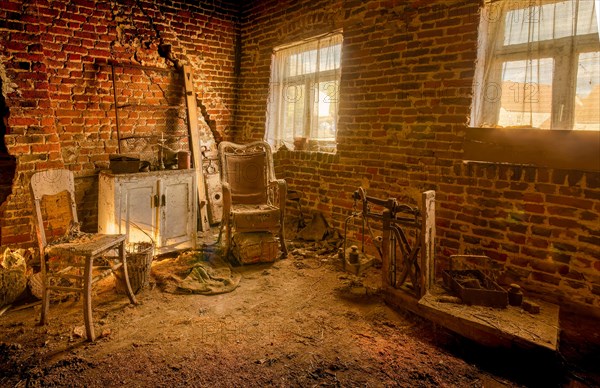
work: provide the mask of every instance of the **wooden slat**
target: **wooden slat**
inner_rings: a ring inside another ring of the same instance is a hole
[[[51,245],[46,248],[46,253],[59,255],[64,254],[69,255],[92,256],[96,256],[101,253],[114,246],[124,241],[126,236],[122,234],[92,234],[80,237],[66,243]]]
[[[420,259],[421,277],[421,284],[420,286],[421,296],[425,295],[433,284],[435,269],[434,265],[435,243],[435,237],[436,233],[435,224],[435,191],[430,190],[422,193],[422,242]]]
[[[400,309],[410,311],[447,329],[487,346],[504,346],[509,347],[516,345],[527,348],[536,347],[549,349],[555,352],[558,348],[559,320],[559,306],[552,304],[535,300],[541,307],[541,313],[534,315],[525,312],[519,307],[509,306],[505,309],[499,309],[448,303],[438,301],[435,295],[429,293],[419,300],[402,290],[386,287],[383,291],[386,302]]]
[[[189,65],[183,66],[186,100],[188,115],[188,124],[190,139],[190,146],[192,154],[193,162],[196,172],[197,188],[199,203],[200,227],[202,231],[206,231],[210,228],[208,220],[207,209],[206,189],[203,174],[203,159],[199,137],[198,122],[196,95],[194,91],[193,80],[193,74]]]
[[[67,287],[57,286],[48,286],[47,289],[52,290],[62,291],[75,292],[82,292],[82,288]]]
[[[600,132],[593,131],[548,130],[506,128],[467,128],[464,149],[463,159],[467,161],[474,161],[521,164],[566,169],[573,169],[587,171],[600,171],[600,159],[599,155],[600,143]]]

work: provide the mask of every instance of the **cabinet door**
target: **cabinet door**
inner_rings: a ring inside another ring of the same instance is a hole
[[[194,199],[195,192],[194,177],[191,175],[180,175],[161,179],[159,182],[161,197],[161,215],[160,238],[162,246],[172,246],[185,243],[189,246],[193,246],[195,222]]]
[[[157,208],[155,203],[158,199],[157,185],[155,178],[151,178],[122,183],[121,192],[121,202],[120,233],[128,235],[128,242],[147,242],[156,241],[157,235]]]

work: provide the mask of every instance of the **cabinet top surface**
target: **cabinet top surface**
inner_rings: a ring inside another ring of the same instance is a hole
[[[188,169],[162,170],[146,172],[128,173],[113,173],[109,170],[102,170],[99,175],[114,178],[140,178],[153,177],[157,178],[178,175],[189,175],[195,173],[195,169],[192,168]]]

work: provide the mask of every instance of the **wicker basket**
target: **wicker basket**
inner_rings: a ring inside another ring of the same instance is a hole
[[[137,293],[147,286],[148,287],[152,261],[154,256],[154,244],[149,242],[141,242],[137,243],[128,244],[127,251],[127,265],[129,281],[133,292]],[[126,288],[123,276],[120,270],[115,272],[116,280],[116,289],[118,293],[126,293]]]
[[[13,303],[25,290],[27,285],[27,277],[25,273],[22,269],[16,269],[6,270],[2,269],[0,272],[0,307],[6,305]]]
[[[21,250],[11,250],[8,247],[0,258],[0,307],[13,303],[26,289],[28,274],[31,273],[27,269],[25,253]]]

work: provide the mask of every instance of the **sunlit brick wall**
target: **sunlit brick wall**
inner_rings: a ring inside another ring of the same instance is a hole
[[[470,108],[477,47],[478,3],[471,1],[364,1],[360,0],[280,1],[255,1],[245,11],[242,20],[242,52],[238,115],[236,119],[236,133],[240,141],[263,138],[272,47],[343,27],[343,45],[337,153],[333,155],[302,151],[281,151],[276,154],[278,176],[286,179],[291,189],[304,193],[304,206],[322,212],[339,230],[352,208],[351,193],[359,186],[365,187],[370,196],[393,197],[410,204],[418,204],[421,191],[436,189],[438,270],[446,268],[448,256],[455,254],[486,254],[504,269],[504,281],[517,281],[528,290],[538,292],[555,301],[600,310],[600,173],[483,163],[463,163],[463,146]]]

